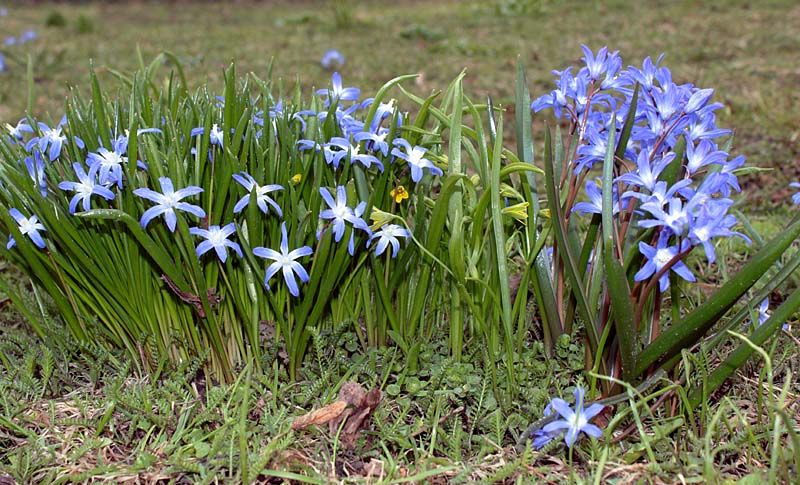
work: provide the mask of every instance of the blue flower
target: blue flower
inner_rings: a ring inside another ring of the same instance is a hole
[[[238,174],[233,174],[233,178],[248,191],[248,194],[241,198],[234,207],[234,213],[238,213],[248,205],[250,200],[250,193],[256,191],[256,201],[258,208],[265,214],[269,213],[267,204],[273,207],[278,216],[282,218],[282,212],[280,206],[271,198],[267,194],[271,192],[284,189],[281,185],[273,184],[262,186],[256,183],[252,176],[243,171]]]
[[[7,69],[5,61],[5,57],[4,54],[0,53],[0,72],[5,72]]]
[[[75,162],[73,166],[75,173],[80,182],[65,181],[58,184],[58,187],[63,190],[68,190],[76,192],[70,202],[69,209],[70,214],[74,214],[76,210],[78,203],[82,201],[82,206],[84,211],[90,210],[91,206],[91,195],[98,195],[108,200],[112,200],[115,196],[113,192],[106,187],[96,183],[97,167],[90,167],[88,175],[85,171],[81,163]]]
[[[800,204],[800,192],[797,193],[792,195],[792,200],[794,204]],[[800,183],[796,182],[793,182],[789,184],[789,186],[798,189],[800,189]]]
[[[713,163],[720,164],[724,162],[727,157],[727,153],[717,150],[714,144],[708,140],[703,139],[695,147],[693,143],[688,143],[686,147],[686,154],[687,160],[686,169],[689,174],[694,174],[699,168]]]
[[[589,202],[579,202],[574,205],[572,211],[581,214],[590,213],[601,214],[603,209],[602,204],[602,189],[595,180],[588,180],[585,186],[586,193],[590,200]],[[618,191],[615,183],[612,187],[612,214],[617,214],[620,208],[618,196]]]
[[[181,199],[203,192],[202,187],[190,186],[175,191],[171,179],[167,177],[159,177],[159,183],[164,193],[159,193],[147,188],[140,188],[133,191],[135,195],[147,199],[156,203],[156,205],[145,211],[141,220],[141,225],[146,228],[147,224],[154,218],[163,214],[168,227],[171,232],[175,231],[177,220],[175,209],[181,210],[202,218],[206,215],[204,211],[201,207],[183,202],[180,202]]]
[[[378,239],[375,251],[376,256],[380,256],[386,249],[390,243],[393,249],[392,258],[396,257],[399,250],[399,242],[398,237],[408,238],[412,234],[405,228],[395,224],[389,224],[373,234],[369,239],[366,246],[369,248],[374,239]]]
[[[329,208],[320,212],[319,218],[332,220],[332,228],[335,242],[339,242],[343,236],[347,221],[355,228],[360,229],[368,233],[371,232],[365,221],[356,215],[354,209],[347,206],[347,196],[345,186],[337,186],[336,191],[336,198],[335,202],[328,188],[320,187],[319,191],[322,197]]]
[[[618,71],[621,65],[621,60],[618,56],[618,51],[613,52],[609,56],[607,47],[602,47],[595,56],[592,52],[586,45],[582,45],[582,49],[584,53],[584,59],[590,79],[595,80],[599,80],[604,73],[610,69],[614,69],[614,72]]]
[[[27,121],[27,118],[21,118],[15,126],[6,123],[5,126],[13,140],[19,141],[23,139],[23,133],[33,133],[33,130],[31,126]]]
[[[730,228],[737,223],[736,218],[732,215],[726,214],[728,209],[734,203],[729,199],[718,199],[709,199],[707,203],[703,205],[693,214],[693,218],[690,223],[690,229],[688,233],[688,237],[693,245],[697,245],[702,244],[705,251],[708,262],[715,263],[715,251],[713,243],[710,241],[715,237],[728,237],[737,236],[742,237],[749,245],[750,241],[743,233],[731,231]]]
[[[33,157],[26,157],[24,161],[27,170],[34,183],[34,187],[38,187],[42,197],[46,197],[47,191],[47,184],[45,176],[45,164],[38,152],[34,152]]]
[[[683,111],[688,114],[694,113],[706,106],[714,92],[714,89],[697,89],[691,96],[684,107]]]
[[[299,288],[295,279],[295,274],[304,283],[309,280],[309,276],[307,272],[300,263],[295,260],[302,257],[309,256],[314,253],[309,246],[304,246],[288,252],[288,239],[285,221],[281,226],[282,237],[280,245],[280,252],[274,250],[269,248],[257,247],[253,249],[253,254],[259,257],[274,260],[267,269],[264,283],[267,289],[270,290],[269,281],[278,271],[282,271],[285,281],[290,293],[295,297],[299,296]]]
[[[37,32],[31,29],[27,29],[29,30],[25,30],[20,36],[19,39],[19,43],[23,44],[29,41],[35,40],[38,37]]]
[[[615,180],[625,182],[630,185],[646,189],[651,192],[654,190],[659,176],[668,165],[673,161],[676,156],[674,152],[669,152],[657,160],[650,161],[650,155],[647,150],[642,150],[639,154],[636,161],[637,167],[635,171],[621,175]]]
[[[191,234],[206,238],[206,240],[201,242],[196,248],[196,253],[198,258],[213,248],[222,263],[226,263],[227,253],[226,247],[231,247],[242,259],[243,255],[241,249],[238,243],[233,242],[227,239],[235,232],[235,223],[229,223],[221,228],[217,225],[213,225],[206,229],[195,227],[188,229]]]
[[[324,69],[329,70],[333,68],[341,68],[345,62],[345,58],[341,52],[336,49],[328,49],[323,55],[320,61],[321,64]]]
[[[761,303],[758,310],[758,326],[762,326],[770,317],[771,315],[768,310],[770,301],[768,296]],[[787,331],[789,330],[789,326],[787,322],[782,325],[782,330]]]
[[[383,172],[384,168],[382,163],[374,156],[369,154],[360,153],[361,148],[359,144],[351,145],[347,139],[340,137],[332,137],[328,144],[331,148],[332,146],[341,149],[333,152],[333,158],[332,163],[335,169],[338,168],[338,163],[349,154],[350,163],[360,162],[365,168],[369,168],[374,164]]]
[[[332,101],[354,101],[358,100],[360,93],[360,89],[353,87],[342,87],[342,78],[338,72],[334,72],[332,76],[332,84],[331,88],[325,89],[320,89],[315,92],[319,95],[325,96],[326,102],[326,106],[329,106]]]
[[[224,133],[218,126],[218,124],[213,124],[209,131],[209,143],[212,145],[216,145],[223,149],[224,143]],[[190,133],[192,137],[203,134],[205,130],[202,126],[197,128],[193,128]]]
[[[634,276],[634,281],[640,281],[645,280],[651,276],[658,273],[671,261],[679,254],[685,252],[690,248],[690,244],[688,240],[683,240],[681,246],[667,246],[668,237],[665,237],[666,232],[663,232],[655,248],[643,242],[639,242],[639,246],[640,252],[644,255],[647,260],[640,270]],[[678,260],[670,269],[686,281],[695,282],[696,278],[682,261]],[[669,271],[665,271],[659,278],[659,289],[663,294],[669,287]]]
[[[366,202],[362,201],[362,202],[358,204],[354,210],[354,216],[360,220],[366,208]],[[348,247],[348,251],[351,256],[355,255],[354,254],[355,248],[355,241],[354,243],[355,235],[355,231],[352,231],[349,238]],[[366,232],[370,237],[373,233],[367,225]]]
[[[127,157],[122,156],[124,152],[115,150],[111,151],[103,147],[99,147],[96,153],[88,153],[87,163],[93,170],[99,174],[99,183],[103,185],[110,184],[116,184],[121,190],[123,187],[123,179],[122,164],[128,161]],[[127,151],[127,140],[124,147]],[[119,143],[117,148],[122,148]]]
[[[395,147],[391,153],[407,162],[411,170],[411,178],[415,183],[420,181],[423,175],[423,169],[428,169],[431,174],[442,176],[443,174],[442,170],[435,166],[431,161],[424,157],[427,151],[426,149],[418,146],[411,147],[409,142],[401,138],[396,138],[392,143],[397,147],[403,148],[406,151],[404,152]]]
[[[9,209],[9,213],[18,224],[20,233],[29,237],[36,246],[42,249],[45,247],[45,242],[39,232],[40,231],[45,231],[45,227],[39,222],[37,216],[32,214],[30,218],[24,217],[17,208],[14,208]],[[10,249],[16,245],[16,242],[12,236],[10,236],[7,245],[7,249]]]
[[[582,386],[577,386],[574,391],[575,399],[575,409],[571,408],[563,399],[554,398],[545,410],[545,415],[550,415],[554,409],[563,419],[556,420],[546,425],[535,433],[536,438],[533,443],[535,447],[540,448],[566,430],[564,437],[565,443],[571,449],[581,432],[597,438],[603,435],[601,429],[595,425],[588,423],[606,407],[602,404],[596,403],[584,409],[584,400],[585,392]]]
[[[62,128],[67,122],[66,114],[58,124],[54,129],[49,127],[44,123],[38,121],[38,126],[42,134],[40,137],[34,137],[27,143],[25,148],[29,153],[36,144],[43,153],[48,153],[50,161],[53,161],[60,156],[63,144],[68,138],[62,134]],[[80,138],[74,137],[75,142],[80,148],[84,148],[84,143]]]
[[[364,142],[365,149],[373,151],[373,153],[382,153],[384,157],[388,156],[389,150],[388,142],[386,142],[386,138],[390,131],[382,128],[378,134],[370,132],[360,132],[353,135],[354,141],[359,143]]]

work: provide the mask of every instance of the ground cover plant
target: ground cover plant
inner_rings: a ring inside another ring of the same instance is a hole
[[[118,91],[92,76],[87,95],[72,94],[61,122],[38,122],[31,114],[10,124],[3,150],[4,255],[31,279],[34,291],[8,280],[3,286],[41,341],[41,354],[23,351],[33,337],[4,329],[4,438],[11,446],[3,465],[18,481],[87,481],[93,479],[290,480],[523,481],[532,477],[610,479],[623,475],[656,481],[677,473],[709,479],[752,472],[775,481],[789,478],[798,465],[793,372],[796,363],[790,323],[796,310],[797,221],[766,242],[734,205],[745,169],[728,132],[717,125],[712,91],[674,82],[659,60],[624,69],[619,53],[585,48],[579,65],[558,72],[557,90],[531,101],[523,65],[515,67],[514,112],[472,101],[463,72],[443,92],[420,96],[414,76],[395,77],[366,100],[337,73],[316,93],[256,75],[238,77],[230,66],[220,86],[190,91],[179,59],[166,53],[136,75],[117,72]],[[111,399],[78,390],[81,398],[37,408],[37,401],[77,382],[69,373],[70,355],[89,363],[71,367]],[[543,128],[544,149],[535,151],[528,107],[566,118],[553,129]],[[47,421],[72,425],[74,440],[33,437],[52,426]],[[758,385],[725,389],[728,377],[743,364]],[[764,388],[745,413],[736,392]],[[322,63],[339,69],[348,60],[327,52]],[[157,68],[165,58],[177,68],[162,81]],[[678,449],[681,463],[669,467],[662,458]],[[718,287],[688,285],[699,276]],[[561,457],[561,466],[547,466],[547,456]],[[745,360],[760,355],[762,368]]]

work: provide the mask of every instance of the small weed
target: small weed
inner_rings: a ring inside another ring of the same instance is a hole
[[[45,20],[45,26],[51,27],[62,28],[66,26],[67,22],[65,16],[61,12],[57,11],[51,11],[47,16]]]

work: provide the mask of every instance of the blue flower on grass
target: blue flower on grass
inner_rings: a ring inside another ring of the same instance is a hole
[[[360,153],[362,147],[357,143],[352,146],[347,139],[340,137],[332,137],[327,146],[339,148],[340,149],[332,152],[332,159],[329,163],[333,163],[334,169],[338,168],[338,163],[349,154],[351,164],[358,162],[362,164],[365,168],[370,168],[373,164],[377,166],[382,173],[384,169],[383,165],[375,156],[364,153]]]
[[[256,191],[256,201],[258,208],[265,214],[269,213],[267,204],[273,207],[278,216],[282,218],[282,211],[279,205],[270,197],[267,194],[271,192],[285,189],[280,185],[272,184],[261,186],[257,183],[253,177],[245,172],[240,172],[240,174],[233,174],[232,177],[249,192],[241,198],[234,207],[234,213],[238,213],[248,205],[250,200],[250,193]]]
[[[324,69],[329,70],[333,68],[339,68],[344,65],[345,61],[345,57],[341,52],[336,49],[328,49],[323,55],[320,61],[321,64]]]
[[[300,263],[295,261],[301,257],[310,256],[313,252],[309,246],[305,246],[289,251],[288,248],[288,239],[285,221],[281,226],[282,237],[280,245],[280,252],[274,250],[269,248],[257,247],[253,249],[253,254],[259,257],[274,260],[267,269],[264,283],[267,289],[270,290],[269,281],[278,271],[282,271],[285,281],[290,293],[295,297],[299,296],[299,289],[295,277],[296,274],[304,284],[309,280],[309,276],[307,272]]]
[[[792,200],[794,204],[800,204],[800,192],[796,193],[797,194],[792,195]],[[800,189],[800,183],[794,182],[793,182],[789,184],[791,188],[792,187],[798,189]]]
[[[762,325],[772,316],[769,312],[769,296],[763,300],[759,306],[758,313],[758,326]],[[782,326],[782,330],[787,331],[789,330],[789,326],[786,322]]]
[[[332,101],[357,101],[360,95],[360,89],[353,87],[343,87],[341,75],[337,72],[334,72],[332,76],[332,84],[331,88],[321,89],[317,90],[316,94],[326,97],[326,106],[329,106]]]
[[[442,176],[443,174],[442,170],[435,166],[431,161],[423,157],[427,153],[427,149],[417,146],[411,147],[409,142],[402,138],[398,138],[393,141],[395,147],[391,153],[407,162],[411,171],[411,177],[414,182],[419,182],[423,175],[423,169],[428,169],[431,174]],[[402,151],[398,148],[402,148],[406,151]]]
[[[373,234],[369,239],[366,246],[369,248],[374,239],[378,239],[375,251],[376,256],[382,255],[390,243],[393,249],[392,258],[396,257],[399,250],[399,237],[407,238],[411,236],[410,232],[404,227],[394,224],[389,224]]]
[[[113,200],[115,196],[113,192],[103,185],[96,183],[97,168],[94,166],[90,168],[87,175],[81,163],[75,162],[73,166],[75,173],[78,178],[79,182],[65,181],[58,184],[58,187],[63,190],[68,190],[76,192],[70,202],[69,209],[70,214],[74,214],[76,210],[78,203],[82,202],[83,211],[89,211],[91,207],[91,195],[98,195],[108,200]]]
[[[19,226],[19,230],[22,235],[27,235],[38,248],[45,248],[45,242],[39,232],[40,231],[45,231],[45,227],[39,222],[37,216],[32,214],[30,218],[24,217],[17,208],[14,208],[9,209],[9,213]],[[16,245],[16,240],[10,235],[7,245],[7,249],[10,249]]]
[[[201,193],[203,188],[195,186],[189,186],[175,191],[171,179],[167,177],[160,177],[159,180],[163,193],[159,193],[147,188],[140,188],[133,191],[135,195],[147,199],[156,203],[156,205],[146,210],[143,215],[141,221],[141,225],[146,228],[147,224],[154,218],[163,214],[168,227],[171,232],[175,231],[177,220],[175,209],[181,210],[202,218],[206,215],[204,211],[201,207],[184,202],[179,202],[183,198]]]
[[[686,252],[690,246],[689,240],[684,239],[680,248],[677,246],[667,246],[668,237],[662,237],[667,234],[665,230],[660,238],[655,248],[643,242],[639,242],[639,246],[640,252],[644,255],[647,260],[640,270],[634,276],[634,281],[642,281],[658,273],[676,256],[681,252]],[[689,268],[681,261],[677,261],[669,270],[674,272],[683,279],[690,282],[695,282],[696,279]],[[665,271],[659,278],[659,289],[663,294],[669,287],[669,271]]]
[[[319,217],[322,219],[328,219],[332,220],[332,228],[335,242],[339,242],[343,236],[347,221],[355,228],[360,229],[368,233],[371,232],[368,225],[361,217],[357,216],[355,210],[347,206],[347,198],[345,186],[338,186],[336,189],[336,197],[335,202],[328,189],[322,187],[319,189],[322,197],[329,208],[320,212]],[[364,201],[359,204],[361,214],[366,204]]]
[[[62,134],[62,128],[68,122],[65,114],[58,125],[53,128],[48,127],[45,123],[38,122],[38,126],[42,134],[40,137],[33,137],[26,145],[26,149],[29,153],[34,146],[38,145],[42,153],[48,153],[50,161],[53,161],[60,156],[63,145],[67,140],[66,136]],[[78,137],[74,137],[75,142],[79,148],[84,148],[84,142]]]
[[[30,41],[34,40],[38,38],[38,35],[35,30],[29,29],[27,30],[26,30],[20,35],[19,39],[19,43],[23,44]]]
[[[33,130],[30,124],[28,123],[27,118],[21,118],[14,127],[10,124],[6,123],[5,126],[13,140],[19,141],[23,139],[23,133],[33,133]]]
[[[121,190],[123,187],[122,183],[123,179],[122,164],[127,162],[127,157],[124,157],[122,151],[110,151],[103,147],[99,147],[96,153],[88,153],[87,164],[99,174],[99,182],[102,184],[116,184]]]
[[[565,430],[564,440],[568,447],[572,448],[580,433],[582,432],[599,439],[603,432],[595,425],[588,422],[602,411],[605,406],[597,402],[584,409],[584,400],[585,392],[582,386],[577,386],[574,391],[575,397],[575,408],[573,409],[562,399],[554,398],[545,410],[545,415],[551,415],[554,409],[563,419],[553,421],[534,433],[535,438],[533,444],[536,448],[540,448],[559,435]]]
[[[221,228],[217,225],[210,226],[207,230],[199,227],[195,227],[188,229],[191,234],[203,237],[207,240],[201,242],[196,248],[196,253],[198,258],[213,248],[222,263],[225,263],[227,258],[227,251],[226,247],[233,249],[241,258],[243,257],[241,249],[238,243],[233,242],[227,239],[235,232],[235,223],[229,223]]]
[[[223,130],[219,129],[218,124],[213,124],[209,131],[209,143],[212,145],[216,145],[223,149],[224,143],[224,135]],[[191,130],[190,135],[192,137],[203,134],[205,131],[204,127],[199,127]]]

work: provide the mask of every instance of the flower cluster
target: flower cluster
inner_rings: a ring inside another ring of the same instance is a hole
[[[711,101],[713,90],[675,83],[669,70],[661,65],[661,56],[654,62],[648,57],[641,66],[624,69],[617,51],[611,52],[605,47],[594,53],[584,45],[584,65],[576,71],[571,67],[553,73],[558,76],[555,90],[531,103],[534,111],[552,108],[557,117],[571,120],[580,139],[575,159],[568,162],[576,180],[581,180],[604,160],[610,128],[613,121],[618,139],[629,113],[633,118],[633,127],[614,181],[613,210],[628,225],[653,231],[637,246],[645,261],[633,278],[640,282],[657,276],[660,292],[669,288],[669,271],[688,281],[695,281],[695,276],[682,260],[694,247],[701,246],[709,263],[716,262],[714,244],[717,238],[737,236],[749,241],[746,236],[732,229],[737,221],[728,211],[732,205],[731,192],[740,190],[735,171],[744,164],[744,156],[733,156],[721,149],[720,138],[730,134],[729,130],[717,128],[715,112],[723,106]],[[573,210],[580,213],[601,213],[603,209],[600,183],[591,176],[585,184],[588,201],[575,204]],[[630,112],[635,92],[638,98],[634,114]]]
[[[199,218],[200,224],[189,228],[189,233],[201,239],[195,248],[198,259],[213,250],[220,262],[226,265],[230,250],[240,258],[244,257],[241,245],[233,241],[240,223],[228,221],[214,225],[207,225],[207,208],[189,201],[208,189],[197,185],[176,186],[176,179],[163,175],[147,177],[149,161],[137,160],[136,168],[141,170],[142,176],[133,177],[128,166],[128,133],[113,136],[105,147],[101,140],[90,150],[81,138],[69,135],[69,124],[66,116],[54,127],[22,118],[16,125],[6,124],[8,141],[28,154],[23,162],[34,184],[43,197],[48,197],[48,174],[66,172],[63,168],[54,172],[48,165],[62,162],[80,156],[84,162],[74,161],[71,165],[76,180],[62,179],[56,186],[63,191],[73,193],[68,206],[69,214],[96,208],[113,207],[122,192],[131,185],[141,185],[131,191],[142,203],[141,226],[146,229],[153,220],[162,216],[168,230],[173,233],[178,229],[179,212]],[[323,112],[305,111],[290,112],[280,100],[270,107],[268,113],[256,111],[251,120],[261,138],[265,120],[269,119],[276,137],[280,118],[292,129],[306,136],[307,117],[316,117],[322,124],[332,111],[335,117],[334,134],[325,143],[303,138],[296,144],[300,151],[315,148],[335,172],[347,164],[357,164],[374,174],[383,175],[387,167],[393,167],[392,177],[408,177],[416,184],[427,174],[442,175],[443,171],[431,161],[427,150],[399,137],[389,138],[390,128],[383,126],[388,118],[401,124],[402,116],[392,101],[372,107],[373,99],[358,102],[359,89],[342,86],[340,74],[333,73],[332,88],[318,91],[328,106]],[[406,227],[384,221],[371,227],[366,223],[367,201],[362,200],[352,205],[353,192],[345,181],[333,188],[320,187],[321,205],[318,215],[317,239],[321,239],[326,230],[331,231],[334,242],[340,243],[348,231],[347,250],[351,256],[355,255],[359,233],[363,235],[362,244],[379,256],[385,253],[394,258],[398,255],[401,239],[412,236]],[[273,261],[267,268],[264,284],[269,289],[269,280],[280,271],[291,294],[298,297],[300,291],[295,276],[306,283],[310,276],[297,260],[313,253],[308,245],[290,251],[286,220],[281,222],[281,239],[277,250],[259,246],[252,249],[253,255]],[[236,197],[230,217],[241,214],[253,201],[265,218],[273,213],[280,219],[285,217],[284,211],[274,197],[287,189],[283,185],[263,182],[244,170],[231,175],[236,184],[230,184],[231,197]],[[206,127],[194,127],[189,132],[187,138],[205,137],[209,147],[209,164],[216,164],[236,133],[218,122]],[[40,232],[45,229],[34,214],[27,219],[15,208],[10,214],[17,221],[21,233],[28,236],[40,248],[46,247]],[[164,135],[156,127],[137,130],[137,136],[145,134]],[[371,120],[358,119],[357,113],[371,109],[375,113]],[[158,184],[152,188],[139,184],[149,179]],[[294,185],[302,179],[298,173],[288,182]],[[217,107],[224,107],[225,100],[217,97]],[[14,238],[9,238],[8,248],[15,246]],[[349,108],[341,105],[343,101],[353,102]],[[409,195],[401,185],[405,199]],[[198,157],[193,147],[189,153]]]

